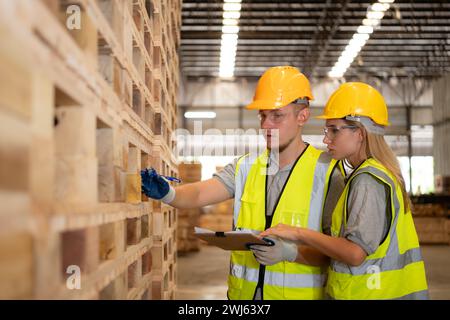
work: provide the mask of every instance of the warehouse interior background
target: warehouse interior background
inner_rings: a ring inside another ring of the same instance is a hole
[[[364,81],[382,92],[388,106],[390,124],[386,138],[398,157],[406,184],[414,205],[414,219],[422,247],[431,299],[450,299],[450,150],[447,142],[450,136],[450,3],[446,0],[339,0],[277,1],[255,0],[33,0],[0,0],[0,272],[0,299],[226,299],[229,252],[202,244],[193,234],[194,225],[220,231],[231,230],[232,201],[198,209],[180,210],[151,200],[141,193],[139,170],[152,166],[164,174],[179,177],[185,183],[207,179],[247,149],[244,137],[263,143],[258,135],[259,122],[256,112],[243,108],[252,100],[258,78],[270,66],[291,65],[300,69],[310,80],[315,99],[311,103],[312,116],[320,114],[330,94],[343,82]],[[312,118],[304,129],[304,140],[323,150],[323,122]]]

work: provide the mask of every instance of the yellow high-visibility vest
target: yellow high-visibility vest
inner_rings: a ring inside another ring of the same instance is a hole
[[[352,267],[336,260],[331,261],[326,288],[327,294],[334,299],[428,299],[428,292],[424,264],[422,258],[417,235],[410,210],[406,211],[400,186],[393,175],[380,163],[373,158],[369,158],[352,173],[333,212],[331,230],[334,237],[342,236],[347,222],[347,204],[351,181],[360,174],[369,174],[387,186],[390,191],[387,203],[388,210],[392,211],[389,231],[385,239],[379,246],[376,252],[366,257],[365,261],[360,266]]]
[[[275,207],[272,217],[266,217],[266,173],[268,169],[268,151],[256,157],[248,155],[241,158],[236,168],[235,177],[236,184],[233,226],[238,230],[250,230],[254,232],[260,232],[279,223],[305,227],[321,231],[323,201],[328,182],[336,161],[331,159],[330,155],[320,151],[309,145],[299,157],[293,166],[286,183]],[[232,251],[231,256],[230,274],[228,280],[228,299],[253,299],[258,285],[262,288],[263,299],[322,299],[324,291],[324,268],[309,266],[297,263],[281,262],[271,266],[262,266],[255,259],[251,251]]]

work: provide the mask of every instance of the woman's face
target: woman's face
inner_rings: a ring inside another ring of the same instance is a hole
[[[362,130],[356,126],[350,125],[345,121],[341,119],[330,119],[326,120],[325,133],[323,141],[327,146],[329,151],[333,158],[338,160],[349,159],[360,153],[363,137]]]

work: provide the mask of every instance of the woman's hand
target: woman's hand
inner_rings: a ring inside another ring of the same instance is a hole
[[[279,224],[274,227],[268,229],[259,234],[260,239],[261,238],[272,235],[273,236],[277,236],[281,238],[293,241],[300,241],[301,233],[303,229],[304,228],[296,227],[284,224]]]

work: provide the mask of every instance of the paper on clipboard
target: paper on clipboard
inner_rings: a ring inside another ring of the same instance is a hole
[[[219,247],[225,250],[236,250],[240,251],[249,250],[248,246],[249,244],[268,245],[273,245],[273,242],[268,239],[267,240],[263,240],[257,237],[257,235],[249,231],[238,231],[217,232],[207,229],[195,227],[195,235],[199,238],[207,242],[211,245]]]

